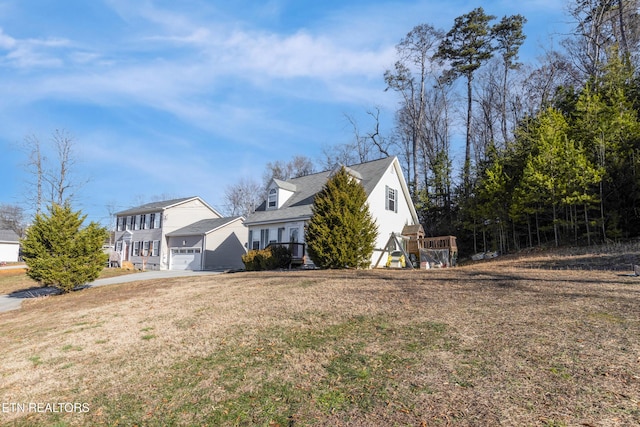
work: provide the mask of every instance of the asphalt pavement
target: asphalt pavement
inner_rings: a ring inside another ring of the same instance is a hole
[[[187,270],[181,271],[175,271],[148,271],[117,276],[109,278],[99,279],[86,285],[86,287],[94,287],[145,280],[208,275],[220,274],[223,271],[191,271]],[[58,293],[57,289],[48,287],[42,288],[32,288],[27,290],[15,292],[8,295],[0,295],[0,312],[4,312],[19,309],[22,303],[25,299],[45,296]],[[0,267],[0,269],[5,269],[16,268],[16,266],[11,267]]]

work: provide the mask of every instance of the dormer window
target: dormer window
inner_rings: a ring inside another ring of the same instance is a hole
[[[277,206],[277,191],[274,187],[269,190],[268,199],[268,208],[276,208]]]

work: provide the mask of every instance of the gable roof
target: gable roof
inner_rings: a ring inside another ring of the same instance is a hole
[[[207,234],[243,218],[242,216],[235,216],[237,217],[232,217],[212,219],[204,219],[166,234],[168,236],[190,236]]]
[[[280,188],[294,192],[297,190],[296,186],[290,182],[285,181],[273,178],[275,179],[271,180],[275,183],[278,188]]]
[[[337,169],[291,179],[286,182],[295,186],[296,191],[279,209],[271,210],[266,210],[266,203],[262,203],[253,214],[248,216],[245,225],[249,225],[254,223],[273,222],[285,220],[301,220],[309,218],[312,213],[312,207],[315,195],[322,190],[328,179]],[[396,157],[388,157],[381,159],[349,166],[346,170],[354,175],[357,174],[368,197]]]
[[[19,243],[19,236],[12,230],[0,230],[0,242],[7,243]]]
[[[117,216],[137,214],[149,213],[167,209],[189,201],[195,200],[197,199],[214,212],[219,215],[219,213],[198,196],[191,196],[191,197],[172,199],[168,200],[151,202],[146,204],[124,210],[116,213]]]

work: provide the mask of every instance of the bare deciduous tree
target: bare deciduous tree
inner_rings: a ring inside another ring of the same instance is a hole
[[[396,47],[397,52],[400,59],[395,63],[393,71],[387,70],[384,75],[387,88],[395,91],[402,96],[402,103],[401,107],[404,125],[410,124],[409,128],[403,125],[403,129],[410,132],[411,147],[410,152],[411,160],[410,164],[409,181],[413,198],[417,195],[418,181],[418,154],[421,145],[425,143],[425,136],[423,132],[425,119],[425,100],[428,80],[433,77],[432,60],[438,49],[444,35],[443,31],[426,24],[415,26]]]
[[[45,180],[49,185],[51,189],[50,200],[61,206],[65,200],[71,200],[74,196],[73,192],[77,187],[79,183],[72,179],[73,169],[77,162],[74,150],[74,141],[71,135],[65,130],[55,130],[51,140],[56,153],[56,162],[45,176]]]
[[[22,237],[26,226],[24,209],[18,205],[4,204],[0,204],[0,229],[10,230],[14,231],[17,235]]]
[[[224,197],[226,204],[226,212],[232,216],[241,215],[246,216],[254,212],[254,211],[264,198],[264,188],[257,182],[253,180],[245,178],[241,178],[237,183],[230,186],[226,189]]]
[[[565,40],[564,45],[577,68],[584,74],[583,79],[585,80],[591,77],[598,77],[602,70],[602,65],[608,61],[608,56],[614,52],[612,48],[615,44],[619,47],[615,52],[627,57],[637,57],[640,45],[640,33],[639,26],[640,18],[639,9],[640,5],[638,0],[572,0],[568,6],[569,14],[575,22],[576,28],[575,36]]]
[[[23,146],[28,156],[26,167],[32,178],[27,184],[32,188],[27,192],[27,198],[37,213],[41,212],[44,203],[62,205],[66,202],[73,200],[75,193],[85,182],[81,181],[74,176],[74,169],[77,163],[74,140],[70,133],[65,130],[55,130],[52,135],[48,146],[44,146],[36,135],[30,135],[25,138]],[[54,152],[50,158],[45,155],[48,150]]]
[[[24,139],[23,148],[27,151],[28,157],[26,165],[27,171],[33,180],[27,182],[27,185],[33,189],[31,191],[27,191],[26,196],[28,203],[35,209],[36,213],[42,212],[44,176],[45,176],[44,161],[41,144],[38,138],[34,135],[29,135]]]
[[[315,168],[311,159],[305,156],[298,155],[293,157],[290,161],[284,162],[279,160],[275,162],[267,162],[263,176],[264,190],[268,186],[272,179],[288,180],[289,179],[309,175],[315,172]]]
[[[356,156],[353,143],[347,143],[343,144],[339,144],[323,146],[322,151],[324,158],[320,163],[320,167],[325,170],[329,170],[332,169],[338,165],[351,165],[359,162],[359,156]]]

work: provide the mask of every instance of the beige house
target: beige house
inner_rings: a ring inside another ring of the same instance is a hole
[[[195,270],[228,268],[236,265],[231,260],[237,258],[237,263],[242,264],[241,257],[245,252],[246,231],[238,231],[243,221],[241,217],[223,218],[218,212],[199,197],[190,197],[149,203],[116,213],[115,245],[113,256],[121,266],[124,261],[131,262],[136,268],[152,270],[185,269]],[[197,239],[186,230],[195,224],[201,224],[203,229],[211,226]]]

